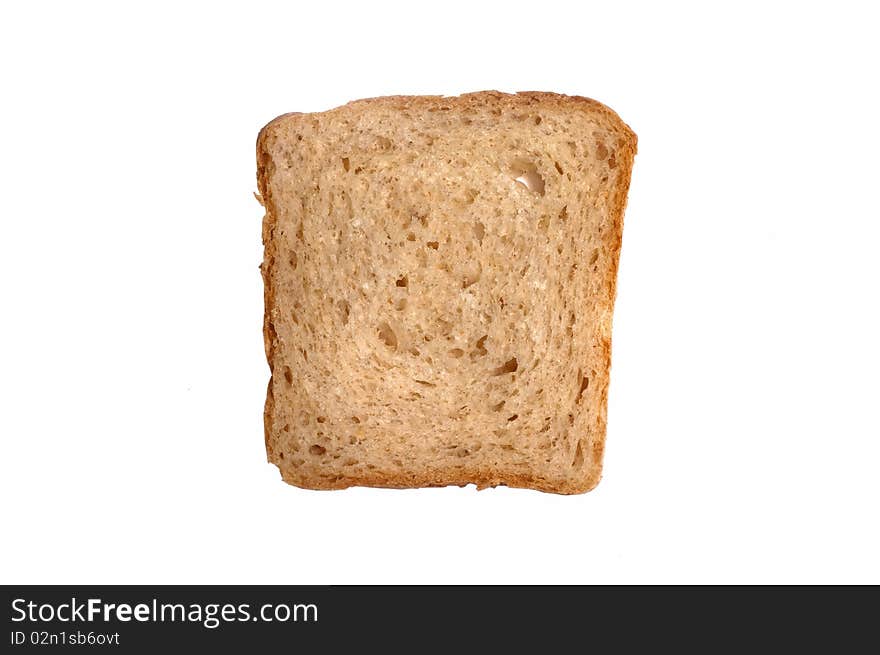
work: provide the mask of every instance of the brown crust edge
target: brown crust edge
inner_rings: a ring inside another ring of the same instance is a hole
[[[271,316],[274,305],[274,290],[270,279],[275,257],[274,229],[276,220],[269,185],[272,162],[266,147],[266,141],[272,128],[292,116],[309,115],[292,112],[277,116],[260,130],[256,145],[258,188],[265,210],[262,226],[264,258],[260,268],[264,286],[264,316],[263,327],[264,345],[270,373],[264,412],[264,439],[268,461],[277,465],[284,481],[299,488],[314,490],[339,490],[357,486],[395,489],[476,485],[478,490],[500,486],[529,489],[564,495],[582,494],[596,488],[602,476],[607,422],[607,400],[611,363],[611,324],[607,325],[608,334],[600,337],[606,375],[596,426],[597,439],[591,443],[591,458],[593,463],[584,479],[559,483],[518,473],[480,470],[451,472],[445,469],[418,475],[394,472],[330,478],[304,477],[277,460],[272,445],[271,428],[274,405],[273,383],[274,377],[273,363],[277,337]],[[559,105],[576,103],[599,113],[620,133],[621,141],[617,154],[621,171],[612,201],[612,217],[614,228],[610,235],[612,256],[606,276],[608,284],[608,313],[612,316],[616,299],[617,277],[622,241],[624,217],[634,160],[637,150],[637,135],[610,107],[590,98],[547,92],[528,91],[509,94],[496,91],[482,91],[452,97],[438,96],[387,96],[356,100],[328,111],[336,111],[353,105],[382,102],[408,108],[418,103],[482,104],[490,100],[511,105],[528,105],[544,102]]]
[[[264,256],[260,268],[264,289],[264,306],[263,329],[264,348],[270,372],[264,409],[264,438],[268,462],[274,462],[271,445],[271,427],[274,402],[273,384],[274,380],[274,354],[277,337],[272,320],[271,312],[274,307],[274,291],[271,274],[275,256],[275,242],[274,238],[275,218],[269,183],[273,163],[266,147],[266,140],[273,126],[278,124],[292,114],[285,114],[278,117],[263,127],[259,132],[256,145],[257,173],[258,192],[265,211],[262,223],[262,241],[264,248]]]
[[[589,491],[597,486],[603,474],[605,442],[607,434],[607,416],[608,394],[611,378],[613,318],[616,301],[619,263],[622,246],[624,219],[634,160],[637,150],[637,138],[634,132],[610,109],[601,104],[623,128],[621,143],[615,154],[621,168],[616,185],[612,192],[611,208],[613,228],[608,237],[611,260],[606,271],[608,324],[599,326],[598,341],[602,347],[604,377],[598,416],[596,420],[596,438],[591,444],[591,455],[593,464],[585,481],[583,492]]]
[[[594,488],[599,479],[591,476],[584,479],[584,484],[572,483],[561,484],[544,479],[518,473],[480,470],[451,472],[441,469],[419,475],[403,473],[373,473],[369,475],[331,478],[308,477],[304,478],[286,466],[278,465],[283,479],[287,483],[300,488],[314,490],[341,490],[353,487],[366,487],[396,489],[423,488],[432,488],[450,486],[462,487],[473,484],[480,490],[502,486],[535,490],[563,495],[582,494]]]

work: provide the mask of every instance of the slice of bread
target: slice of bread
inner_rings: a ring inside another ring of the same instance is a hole
[[[265,346],[271,373],[265,410],[265,437],[268,456],[290,484],[313,489],[337,489],[352,486],[409,487],[476,484],[478,488],[506,485],[560,493],[587,492],[599,482],[604,448],[612,315],[624,210],[637,138],[612,110],[591,99],[546,93],[481,92],[455,97],[387,97],[356,101],[323,113],[283,115],[261,130],[257,145],[259,191],[266,210],[264,222]]]

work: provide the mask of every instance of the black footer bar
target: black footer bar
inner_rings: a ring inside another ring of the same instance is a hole
[[[0,641],[0,651],[13,653],[34,650],[65,649],[155,653],[159,649],[217,649],[246,652],[262,649],[331,652],[352,648],[393,652],[419,652],[451,649],[467,653],[485,645],[498,650],[549,652],[556,648],[623,650],[668,647],[705,651],[724,647],[783,648],[787,651],[801,643],[813,649],[825,645],[839,652],[848,646],[877,650],[878,632],[874,627],[880,604],[877,587],[521,587],[411,586],[404,587],[184,586],[0,586],[6,630]]]

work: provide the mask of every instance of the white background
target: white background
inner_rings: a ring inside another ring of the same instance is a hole
[[[762,3],[624,4],[508,0],[502,3],[242,3],[236,11],[223,4],[157,3],[6,3],[0,11],[0,285],[0,440],[0,583],[613,583],[880,582],[880,423],[878,127],[877,24],[866,3]],[[639,135],[620,269],[604,479],[594,492],[573,498],[509,489],[303,491],[284,484],[263,453],[262,409],[268,373],[262,345],[261,208],[255,200],[254,140],[260,127],[281,112],[324,110],[358,97],[415,93],[450,94],[483,89],[556,91],[594,97],[613,107]]]

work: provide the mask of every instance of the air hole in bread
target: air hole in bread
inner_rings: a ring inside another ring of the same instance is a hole
[[[559,162],[554,161],[554,166],[557,171],[559,175],[563,175],[563,170]]]
[[[607,147],[604,143],[597,141],[596,144],[596,155],[599,160],[605,160],[608,156],[609,152]]]
[[[485,335],[480,338],[476,342],[474,350],[470,354],[471,358],[481,357],[485,356],[488,352],[484,345],[487,339],[488,339],[488,335]]]
[[[416,240],[416,236],[413,232],[409,232],[407,235],[406,239],[411,242]]]
[[[578,376],[580,380],[578,394],[576,399],[576,403],[580,403],[583,394],[585,390],[587,390],[590,381],[588,376],[582,374],[579,369]]]
[[[462,281],[462,289],[467,288],[471,286],[479,281],[481,275],[481,271],[478,266],[477,266],[465,274]]]
[[[427,247],[436,250],[439,248],[439,242],[437,241],[430,241],[426,243]]]
[[[357,437],[353,435],[350,435],[348,440],[350,445],[356,445],[358,442]]]
[[[292,269],[296,270],[298,265],[298,258],[296,252],[291,252],[289,260],[289,263]]]
[[[427,386],[430,387],[436,387],[437,385],[428,381],[417,379],[416,378],[415,382],[421,385]]]
[[[362,423],[358,416],[352,416],[351,419],[352,422],[356,424]]]
[[[397,350],[398,340],[396,334],[387,322],[383,322],[377,327],[379,339],[388,347],[393,350]]]
[[[598,249],[594,249],[591,254],[589,261],[589,264],[592,265],[596,263],[598,259],[599,255],[599,251]]]
[[[493,376],[498,376],[507,374],[515,372],[518,367],[517,357],[513,357],[507,361],[502,365],[493,370],[491,374]]]
[[[291,317],[294,323],[295,324],[299,324],[299,320],[297,315],[296,312],[291,312]]]
[[[348,157],[345,157],[341,159],[344,170],[347,172],[350,170],[350,162]]]
[[[507,421],[510,422],[517,420],[518,416],[519,415],[515,414],[509,417],[508,417]]]
[[[473,204],[475,200],[479,194],[479,190],[472,188],[466,188],[457,199],[461,202],[465,204]],[[468,163],[463,161],[456,164],[460,167],[466,167]]]
[[[400,287],[405,288],[408,286],[408,278],[405,276],[401,276],[403,277],[398,278],[395,283],[396,287]]]
[[[539,195],[543,196],[545,192],[545,184],[543,178],[536,172],[525,172],[515,178],[516,182],[530,191]]]
[[[582,439],[578,441],[575,451],[574,456],[572,463],[572,468],[576,469],[581,468],[584,462],[583,441]]]
[[[568,421],[570,425],[573,425],[574,423],[574,418],[573,414],[569,413],[568,416]]]
[[[316,419],[317,423],[325,423],[326,421],[326,417],[320,416],[319,415]]]
[[[408,350],[410,354],[417,357],[421,354],[420,351],[417,347],[413,346]]]
[[[291,385],[293,380],[292,374],[291,370],[289,366],[285,366],[283,372],[284,378],[288,385]]]
[[[309,452],[311,455],[320,456],[324,455],[326,452],[326,448],[317,444],[312,444],[309,449]]]
[[[608,160],[608,166],[611,170],[612,169],[616,168],[616,164],[617,165],[615,156],[612,154]]]
[[[288,433],[290,428],[289,424],[284,424],[283,428],[282,426],[282,431],[286,433]]]
[[[528,160],[517,158],[512,161],[510,165],[510,171],[514,178],[515,182],[532,192],[543,196],[545,192],[545,183],[543,177],[538,173],[536,165],[532,162]]]
[[[284,458],[284,452],[279,452],[278,455],[279,459],[283,460]]]
[[[559,218],[562,222],[568,219],[567,205],[563,206],[559,213]]]
[[[540,125],[542,121],[542,117],[540,116],[535,116],[534,119],[534,124],[536,125]]]
[[[464,352],[462,349],[458,348],[454,348],[449,351],[450,356],[454,358],[459,358],[463,356]]]
[[[492,410],[496,412],[502,410],[504,406],[506,401],[503,400],[498,403],[492,406]]]
[[[343,324],[347,324],[349,319],[350,313],[350,305],[346,300],[341,300],[337,303],[341,314]]]
[[[543,232],[547,232],[549,228],[550,224],[550,219],[548,215],[543,215],[539,220],[538,225],[539,229]]]
[[[483,239],[485,235],[485,227],[483,223],[478,221],[473,225],[474,233],[475,237],[480,244],[482,244]]]

